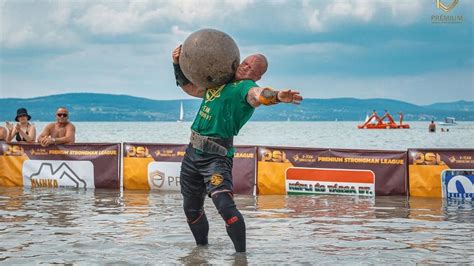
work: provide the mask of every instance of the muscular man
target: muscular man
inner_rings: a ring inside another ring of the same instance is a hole
[[[59,107],[56,112],[56,122],[48,124],[38,138],[38,142],[43,146],[46,147],[50,145],[63,144],[70,144],[75,142],[75,127],[72,123],[68,121],[68,110],[63,107]]]
[[[246,238],[244,218],[237,209],[233,199],[232,167],[234,150],[233,143],[233,138],[250,118],[257,106],[264,105],[273,105],[281,102],[299,104],[302,99],[298,91],[288,90],[277,91],[267,87],[258,87],[256,83],[266,71],[268,65],[265,56],[257,53],[248,57],[238,66],[233,82],[214,88],[201,88],[191,83],[186,79],[179,66],[179,58],[181,51],[181,45],[172,52],[173,62],[177,84],[188,94],[195,97],[203,98],[200,108],[192,125],[191,140],[183,159],[180,177],[181,192],[183,196],[183,207],[189,226],[198,245],[207,245],[209,227],[207,218],[203,208],[205,196],[211,197],[214,204],[225,222],[227,232],[232,241],[237,252],[246,252]]]

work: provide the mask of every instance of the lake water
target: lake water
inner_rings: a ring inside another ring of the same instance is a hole
[[[391,196],[371,198],[348,196],[321,195],[317,196],[236,196],[236,203],[247,221],[247,254],[235,254],[232,244],[225,231],[223,222],[210,200],[206,198],[206,210],[210,223],[209,247],[196,248],[182,209],[181,194],[142,191],[46,189],[0,188],[0,264],[112,264],[263,264],[359,264],[472,263],[474,259],[474,204],[470,201],[448,201],[441,199]],[[372,149],[443,148],[474,148],[474,123],[461,123],[447,132],[427,133],[428,123],[413,122],[410,130],[357,130],[355,122],[251,122],[243,128],[236,144],[249,144],[308,147]],[[190,123],[84,123],[77,123],[77,142],[120,142],[187,143]],[[37,128],[42,129],[45,123],[37,123]]]
[[[436,133],[428,133],[428,122],[408,122],[412,129],[382,130],[363,130],[357,129],[357,122],[250,122],[244,126],[235,141],[236,144],[265,145],[304,147],[361,149],[391,149],[404,150],[408,148],[474,148],[474,122],[460,122],[458,126],[450,127],[448,132],[441,132],[440,127]],[[174,122],[77,122],[76,127],[76,142],[135,142],[158,143],[176,143],[187,144],[189,140],[191,122],[178,123]],[[39,132],[44,127],[46,123],[36,123]]]

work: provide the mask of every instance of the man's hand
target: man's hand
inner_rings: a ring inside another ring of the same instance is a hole
[[[287,90],[282,90],[278,92],[277,99],[281,102],[287,103],[300,104],[300,103],[303,99],[299,92],[294,90],[289,89]]]
[[[179,64],[179,59],[181,51],[182,45],[180,45],[174,49],[172,53],[172,57],[174,65],[175,64]]]
[[[55,141],[51,138],[47,137],[45,137],[41,139],[40,142],[41,146],[45,147],[49,147],[47,146],[54,144]]]

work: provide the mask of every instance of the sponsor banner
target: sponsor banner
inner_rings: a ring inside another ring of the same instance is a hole
[[[306,168],[292,167],[287,169],[286,174],[286,190],[287,194],[327,194],[350,195],[375,196],[375,174],[370,170],[331,169],[315,168]]]
[[[120,144],[93,144],[95,143],[81,144],[61,145],[45,147],[35,144],[11,143],[12,144],[1,143],[0,156],[0,186],[54,187],[87,188],[120,188],[120,171],[119,167],[120,153]]]
[[[467,169],[463,170],[444,170],[442,174],[442,180],[441,185],[442,187],[443,197],[449,199],[465,199],[472,200],[474,193],[474,169]]]
[[[157,144],[135,143],[124,143],[123,152],[123,165],[124,189],[143,189],[175,191],[180,191],[180,177],[181,163],[188,145],[176,144]],[[254,194],[255,186],[255,175],[256,167],[255,163],[256,153],[256,147],[250,146],[237,146],[233,162],[233,181],[235,194]]]
[[[307,184],[309,194],[310,186],[314,193],[319,193],[323,191],[314,191],[317,184],[323,185],[326,193],[342,192],[338,194],[362,194],[371,196],[376,195],[407,195],[407,173],[406,168],[407,156],[405,151],[382,151],[360,150],[325,149],[270,147],[258,147],[257,185],[258,193],[264,195],[286,194],[289,187],[287,173],[291,173],[296,170],[300,172],[298,176],[301,184]],[[373,181],[368,179],[363,182],[354,182],[356,175],[368,175],[373,174]],[[331,175],[334,179],[323,178]],[[298,169],[307,169],[302,172]],[[308,177],[312,180],[304,180]],[[327,186],[331,186],[331,192]],[[324,189],[319,186],[319,190]]]
[[[469,199],[473,190],[474,149],[408,149],[409,186],[411,196],[431,197],[458,198],[464,198]]]

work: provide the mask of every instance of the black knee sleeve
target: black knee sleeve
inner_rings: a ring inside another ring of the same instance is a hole
[[[228,234],[232,241],[237,252],[246,252],[246,232],[244,219],[240,212],[237,209],[231,194],[226,192],[216,193],[217,194],[212,195],[212,199],[214,204],[218,210],[220,215],[224,220],[226,224],[226,229]]]
[[[207,218],[203,208],[203,203],[204,197],[202,201],[197,200],[188,198],[185,197],[183,203],[183,207],[187,220],[189,226],[195,239],[197,245],[208,245],[208,238],[209,226]]]

